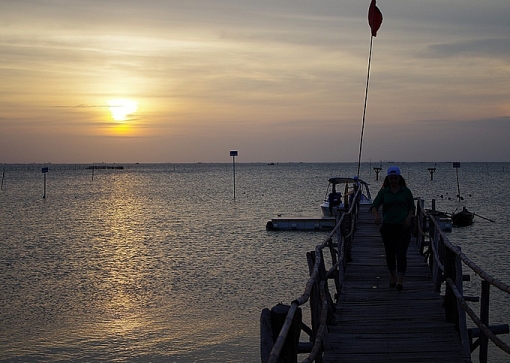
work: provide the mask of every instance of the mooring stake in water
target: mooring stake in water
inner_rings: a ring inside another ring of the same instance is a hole
[[[460,162],[453,162],[453,168],[457,169],[456,170],[457,187],[458,191],[457,197],[459,202],[463,199],[461,196],[460,189],[459,178],[458,174],[458,170],[460,167]]]
[[[232,156],[233,162],[233,175],[234,197],[235,200],[236,196],[236,191],[235,193],[236,182],[235,175],[236,177],[235,168],[235,157],[238,156],[238,151],[236,150],[231,150],[230,152],[230,156]]]
[[[48,167],[43,167],[42,170],[42,172],[44,176],[44,184],[43,199],[46,198],[46,175],[48,172]]]

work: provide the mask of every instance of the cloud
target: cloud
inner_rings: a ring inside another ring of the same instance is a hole
[[[502,58],[506,58],[510,57],[510,38],[496,38],[492,39],[479,39],[432,45],[428,47],[426,52],[422,52],[424,56],[437,57],[448,57],[463,56],[467,55],[479,57],[490,58],[498,57]]]
[[[314,1],[193,0],[181,1],[156,0],[143,3],[133,0],[6,1],[0,2],[0,20],[3,26],[0,36],[0,129],[9,132],[9,138],[30,134],[49,136],[70,139],[86,134],[88,145],[94,145],[96,139],[108,137],[110,114],[102,111],[108,99],[123,97],[136,100],[141,107],[131,125],[142,137],[159,136],[159,158],[169,148],[175,161],[188,161],[206,156],[222,155],[224,146],[242,141],[244,160],[257,161],[277,155],[280,160],[355,160],[357,156],[370,35],[367,19],[369,1],[326,0]],[[446,157],[476,142],[476,137],[495,144],[493,156],[500,160],[503,134],[507,133],[510,53],[508,0],[408,0],[382,0],[377,3],[385,18],[374,44],[367,112],[367,155],[397,154],[383,159],[397,159],[400,154],[414,160],[431,157]],[[127,141],[122,147],[149,156],[150,143],[130,143],[124,135],[115,139]],[[113,152],[111,147],[99,141],[93,155]],[[53,155],[73,155],[69,150],[55,150],[63,144],[55,141]],[[336,143],[342,146],[341,156],[327,153]],[[24,156],[29,162],[40,156],[32,151]],[[396,151],[389,150],[387,144],[399,145]],[[72,139],[64,147],[73,148]],[[20,150],[13,157],[22,158]]]

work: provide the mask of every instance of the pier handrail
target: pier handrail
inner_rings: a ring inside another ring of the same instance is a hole
[[[510,346],[496,336],[498,334],[509,334],[509,324],[502,324],[494,326],[489,326],[489,306],[490,302],[489,295],[490,285],[505,293],[510,294],[510,286],[487,273],[463,253],[460,247],[453,245],[442,230],[433,213],[429,213],[424,208],[424,201],[418,197],[417,208],[417,217],[416,240],[422,252],[426,246],[429,250],[422,253],[427,257],[429,267],[432,272],[434,283],[437,291],[441,290],[442,283],[446,281],[445,290],[445,311],[447,319],[455,324],[460,338],[465,349],[471,354],[476,348],[480,347],[479,356],[479,362],[487,362],[488,348],[488,340],[492,341],[496,346],[510,355]],[[481,278],[481,297],[466,297],[463,293],[463,282],[467,277],[462,274],[462,264],[465,265]],[[469,307],[468,300],[475,302],[481,301],[480,308],[480,317]],[[474,324],[478,327],[479,331],[467,328],[466,319],[466,312]],[[475,342],[472,338],[478,338]]]
[[[510,294],[510,285],[506,284],[495,278],[486,272],[480,267],[466,256],[459,248],[451,243],[441,229],[438,223],[433,215],[429,215],[426,210],[420,209],[426,217],[430,218],[434,227],[441,236],[443,240],[444,245],[458,256],[462,262],[477,274],[481,278],[502,291]],[[440,264],[441,262],[437,257],[437,252],[435,255],[436,262]],[[422,229],[420,233],[425,233]]]
[[[264,351],[264,347],[261,346],[261,358],[263,363],[275,363],[280,361],[280,357],[290,334],[292,325],[295,321],[295,317],[298,307],[309,301],[315,287],[318,287],[320,298],[320,304],[315,308],[319,310],[319,325],[314,327],[314,321],[312,321],[312,329],[307,328],[311,331],[312,345],[305,348],[309,355],[302,363],[314,362],[322,362],[323,341],[327,333],[328,310],[335,307],[328,301],[327,278],[334,278],[337,292],[339,295],[343,282],[343,276],[349,257],[349,251],[346,251],[347,245],[353,239],[361,194],[361,188],[357,188],[347,212],[343,213],[337,217],[336,225],[323,241],[315,247],[313,264],[310,268],[310,277],[307,281],[303,294],[292,302],[286,314],[284,322],[279,331],[278,336],[269,353]],[[318,281],[321,276],[320,268],[324,266],[324,257],[322,251],[329,246],[332,257],[332,267],[322,276],[323,280]],[[261,335],[265,335],[263,331],[264,321],[269,314],[268,309],[264,309],[261,318]],[[335,237],[337,241],[337,250],[335,255],[333,240]],[[312,305],[312,320],[315,312]],[[267,339],[261,336],[261,340]]]
[[[448,278],[447,282],[449,286],[453,291],[457,299],[462,305],[465,312],[469,315],[472,320],[483,332],[483,333],[501,349],[510,354],[510,346],[497,337],[490,329],[490,328],[486,326],[476,314],[467,303],[463,296],[460,293],[452,279]]]
[[[302,363],[316,362],[322,363],[322,355],[327,338],[328,326],[332,321],[332,311],[335,307],[330,296],[327,283],[328,279],[334,279],[338,297],[343,285],[343,275],[350,258],[350,248],[356,228],[360,196],[357,192],[348,211],[340,215],[334,228],[322,242],[316,246],[314,251],[307,253],[310,275],[302,295],[291,302],[287,309],[276,309],[277,321],[282,322],[269,327],[272,323],[273,309],[286,305],[279,304],[271,310],[263,309],[261,317],[261,358],[263,363],[290,362],[296,361],[298,353],[310,353]],[[509,285],[490,275],[467,257],[458,246],[453,245],[441,229],[440,224],[433,213],[429,213],[423,208],[424,202],[418,197],[414,232],[416,242],[430,269],[435,290],[440,293],[444,282],[444,306],[446,320],[454,324],[465,351],[471,354],[479,347],[479,363],[487,363],[488,351],[488,340],[492,341],[501,351],[510,354],[510,346],[497,337],[498,334],[508,334],[510,330],[508,324],[489,325],[489,291],[491,285],[504,293],[510,293]],[[481,280],[481,297],[464,296],[463,281],[469,280],[470,275],[462,275],[462,265],[468,266]],[[301,320],[301,311],[299,307],[310,300],[312,328],[308,328]],[[328,246],[331,253],[331,267],[326,271],[323,251]],[[299,342],[299,334],[301,330],[310,335],[310,343]],[[468,302],[480,302],[480,316],[469,306]],[[466,315],[467,314],[477,328],[467,328]],[[273,340],[273,332],[279,335]],[[336,237],[336,244],[332,243]]]

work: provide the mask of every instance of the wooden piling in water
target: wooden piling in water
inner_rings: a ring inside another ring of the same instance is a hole
[[[287,321],[287,315],[292,306],[281,304],[277,304],[270,310],[264,309],[261,315],[261,358],[264,363],[270,359],[272,347],[277,343],[278,334]],[[280,363],[297,363],[297,359],[302,319],[302,310],[298,307],[292,319],[287,337],[281,348],[281,352],[277,361]]]

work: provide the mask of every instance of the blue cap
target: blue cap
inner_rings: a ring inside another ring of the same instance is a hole
[[[401,174],[400,169],[396,166],[392,166],[388,168],[387,172],[387,176],[396,175],[400,176]]]

